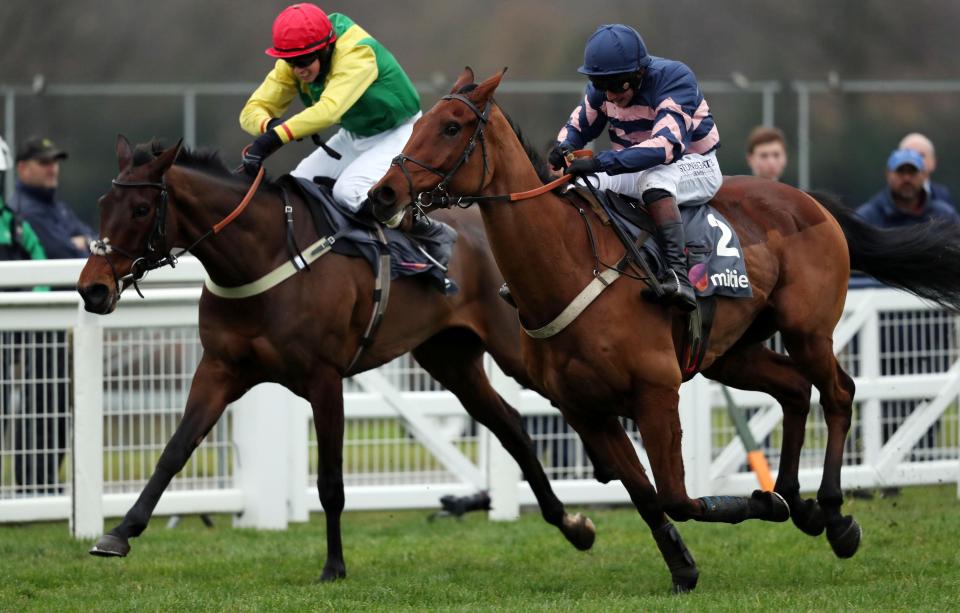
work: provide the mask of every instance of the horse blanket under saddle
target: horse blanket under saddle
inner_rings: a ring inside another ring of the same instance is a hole
[[[698,297],[721,296],[736,298],[747,298],[752,296],[752,288],[747,274],[739,239],[731,226],[715,208],[706,205],[680,207],[685,234],[689,266],[689,279]],[[652,234],[642,246],[657,274],[664,269],[665,265],[645,208],[637,203],[608,193],[608,210],[634,240],[644,229]]]
[[[352,211],[332,197],[330,186],[287,175],[278,180],[282,185],[294,188],[304,199],[312,215],[318,234],[325,236],[340,235],[331,248],[334,252],[351,257],[361,257],[369,263],[376,275],[378,270],[378,260],[384,247],[376,230],[376,222],[371,216]],[[391,257],[391,280],[403,276],[422,275],[445,294],[454,294],[458,289],[455,283],[446,277],[446,268],[458,235],[449,225],[434,222],[431,235],[413,238],[405,233],[388,228],[382,228]]]

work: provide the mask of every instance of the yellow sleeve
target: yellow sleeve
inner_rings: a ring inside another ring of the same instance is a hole
[[[342,117],[359,99],[370,85],[375,82],[378,76],[378,70],[375,53],[372,48],[366,45],[357,45],[350,48],[342,55],[338,55],[339,49],[335,50],[332,66],[320,99],[312,106],[293,116],[284,123],[285,130],[279,127],[275,129],[283,142],[311,135],[339,122]]]
[[[282,60],[278,60],[274,68],[249,98],[241,111],[239,119],[241,127],[251,135],[258,136],[265,132],[268,120],[282,116],[297,93],[299,84],[291,68]],[[281,138],[286,142],[284,135],[280,133]]]

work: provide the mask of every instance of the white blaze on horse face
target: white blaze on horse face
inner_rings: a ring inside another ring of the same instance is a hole
[[[406,213],[406,208],[403,208],[396,214],[388,220],[384,222],[384,225],[389,228],[395,228],[400,225]]]

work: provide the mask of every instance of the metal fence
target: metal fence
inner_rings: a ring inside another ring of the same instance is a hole
[[[75,534],[88,536],[102,529],[102,517],[124,514],[144,485],[180,415],[200,352],[196,324],[201,269],[196,261],[185,257],[176,270],[161,271],[145,290],[146,300],[126,299],[115,314],[96,318],[79,309],[76,295],[69,292],[6,292],[0,296],[0,522],[72,518]],[[851,292],[834,341],[845,367],[857,380],[857,399],[843,476],[846,488],[957,481],[960,471],[958,318],[907,295],[883,288]],[[432,507],[441,495],[491,487],[501,517],[515,516],[517,505],[535,503],[514,465],[487,431],[468,418],[458,403],[405,356],[382,368],[356,377],[346,385],[344,462],[348,509]],[[238,525],[279,528],[321,509],[316,489],[316,447],[308,404],[277,386],[259,386],[230,407],[161,500],[157,513],[226,512],[238,514]],[[747,492],[756,488],[718,387],[698,377],[681,390],[681,409],[688,488],[694,495]],[[598,485],[581,443],[544,398],[513,387],[491,368],[498,390],[521,411],[528,432],[560,498],[569,503],[629,502],[620,484]],[[735,400],[752,414],[750,426],[777,470],[781,436],[779,407],[762,393],[735,392]],[[62,284],[78,275],[81,261],[0,263],[0,285]],[[800,477],[803,490],[818,488],[826,437],[819,405],[810,412]],[[634,427],[626,423],[643,462],[648,464]],[[159,281],[180,287],[157,287]]]

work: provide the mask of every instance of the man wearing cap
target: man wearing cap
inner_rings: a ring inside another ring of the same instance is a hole
[[[257,138],[246,151],[243,160],[246,172],[255,174],[265,158],[289,142],[309,137],[335,125],[341,128],[327,142],[328,148],[320,147],[299,163],[291,174],[310,180],[317,176],[336,179],[333,196],[352,210],[358,210],[375,182],[387,172],[391,161],[402,149],[412,132],[413,124],[420,115],[420,99],[412,83],[392,54],[374,38],[347,16],[337,13],[328,14],[312,3],[299,3],[284,9],[273,23],[273,45],[264,52],[277,60],[274,66],[240,112],[240,123],[243,129]],[[294,98],[299,98],[305,108],[283,119]]]
[[[858,215],[870,224],[883,228],[891,228],[922,223],[935,219],[960,222],[960,216],[950,204],[935,198],[924,188],[929,175],[926,169],[924,159],[919,153],[911,149],[897,149],[891,153],[887,161],[886,174],[887,187],[857,209]]]
[[[688,277],[684,231],[678,207],[700,205],[709,201],[721,187],[722,177],[715,153],[720,144],[718,130],[693,72],[683,63],[649,55],[643,40],[633,28],[622,24],[601,25],[588,40],[584,53],[584,63],[577,71],[589,78],[583,98],[559,133],[556,146],[550,151],[549,160],[554,169],[565,168],[568,174],[597,175],[590,180],[600,188],[643,199],[658,229],[657,238],[667,264],[662,281],[665,302],[688,312],[696,307],[694,292]],[[567,164],[570,152],[582,148],[601,134],[605,126],[613,147],[590,158],[576,158]]]
[[[47,257],[51,259],[74,258],[86,258],[89,254],[88,245],[93,232],[66,204],[56,198],[56,193],[59,183],[60,161],[68,157],[67,153],[57,147],[50,139],[34,137],[26,140],[18,150],[16,161],[17,183],[10,205],[19,216],[30,224],[42,244]]]

